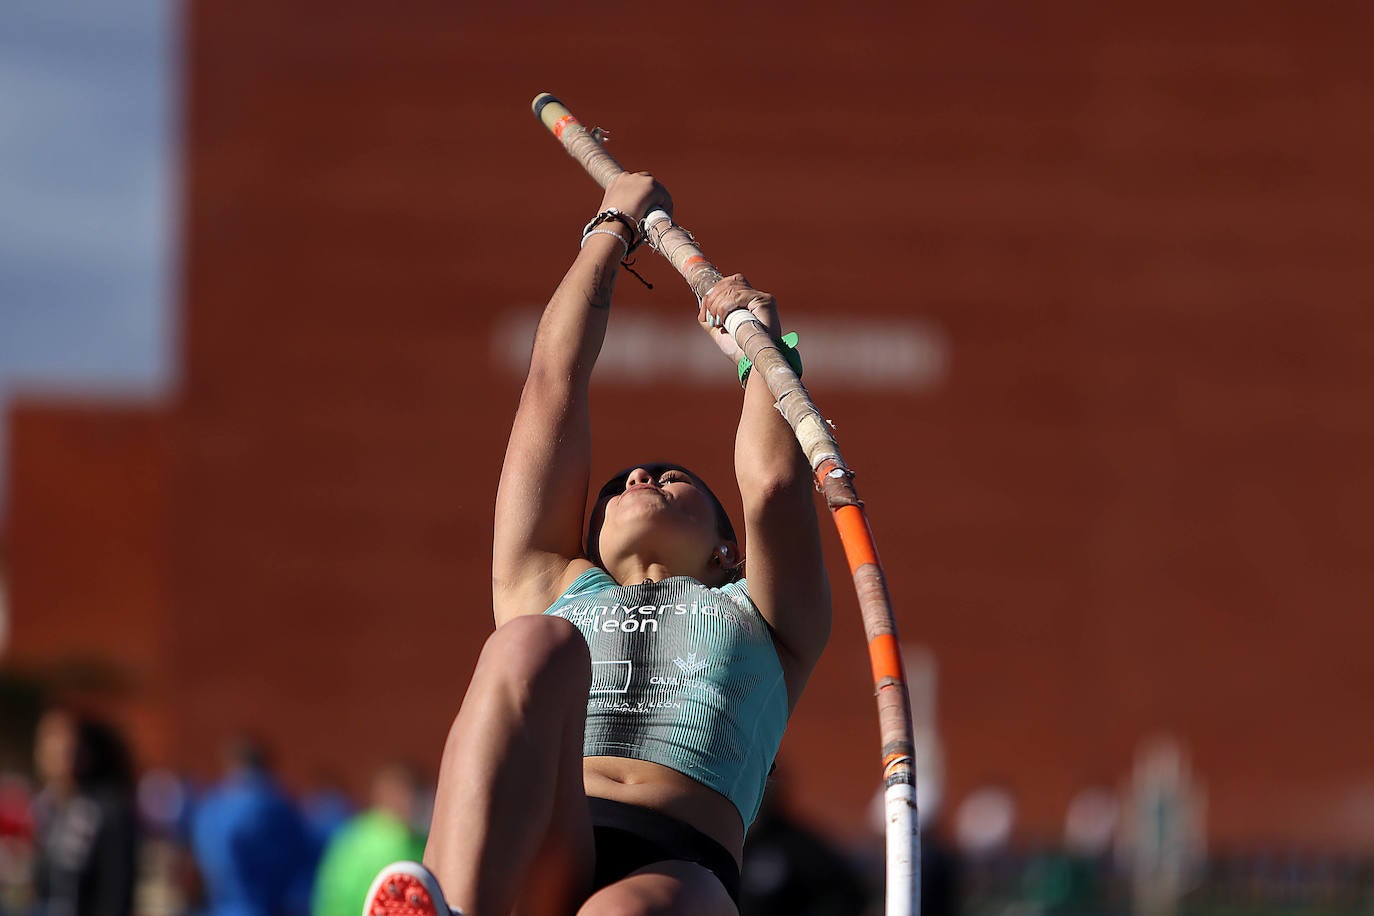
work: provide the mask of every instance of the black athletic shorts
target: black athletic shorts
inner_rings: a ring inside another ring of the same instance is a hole
[[[733,857],[722,845],[698,830],[672,817],[638,806],[595,797],[588,797],[595,844],[596,859],[594,885],[597,891],[643,867],[657,862],[680,860],[701,865],[716,875],[734,902],[738,905],[740,888],[740,873]]]

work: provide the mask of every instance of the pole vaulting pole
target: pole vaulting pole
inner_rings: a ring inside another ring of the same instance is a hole
[[[764,378],[779,409],[796,434],[835,521],[853,577],[866,634],[878,708],[886,814],[886,916],[912,916],[919,913],[919,831],[915,792],[914,742],[908,694],[890,598],[865,510],[852,484],[853,472],[845,465],[830,427],[766,330],[745,308],[729,313],[724,326]],[[603,189],[624,170],[604,149],[597,135],[583,127],[559,99],[543,92],[531,103],[535,114]],[[693,237],[660,208],[647,214],[644,221],[649,243],[677,269],[700,301],[723,276],[703,255]]]

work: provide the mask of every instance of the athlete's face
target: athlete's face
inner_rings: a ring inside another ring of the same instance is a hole
[[[683,469],[662,465],[634,467],[624,478],[618,478],[607,485],[598,496],[604,507],[604,520],[600,536],[602,556],[641,546],[649,546],[658,550],[667,549],[687,557],[708,557],[722,539],[717,530],[716,507],[713,499],[697,479]],[[650,543],[641,545],[641,538]]]

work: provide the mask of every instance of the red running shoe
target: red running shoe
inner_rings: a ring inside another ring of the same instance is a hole
[[[383,868],[373,882],[365,899],[362,916],[462,916],[461,910],[448,906],[436,877],[421,863],[409,861],[400,861]]]

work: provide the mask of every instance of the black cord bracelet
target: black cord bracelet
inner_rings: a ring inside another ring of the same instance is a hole
[[[637,249],[644,239],[645,235],[641,221],[637,221],[613,206],[599,213],[585,225],[583,232],[584,237],[602,223],[614,221],[622,224],[629,230],[630,236],[627,255]]]

